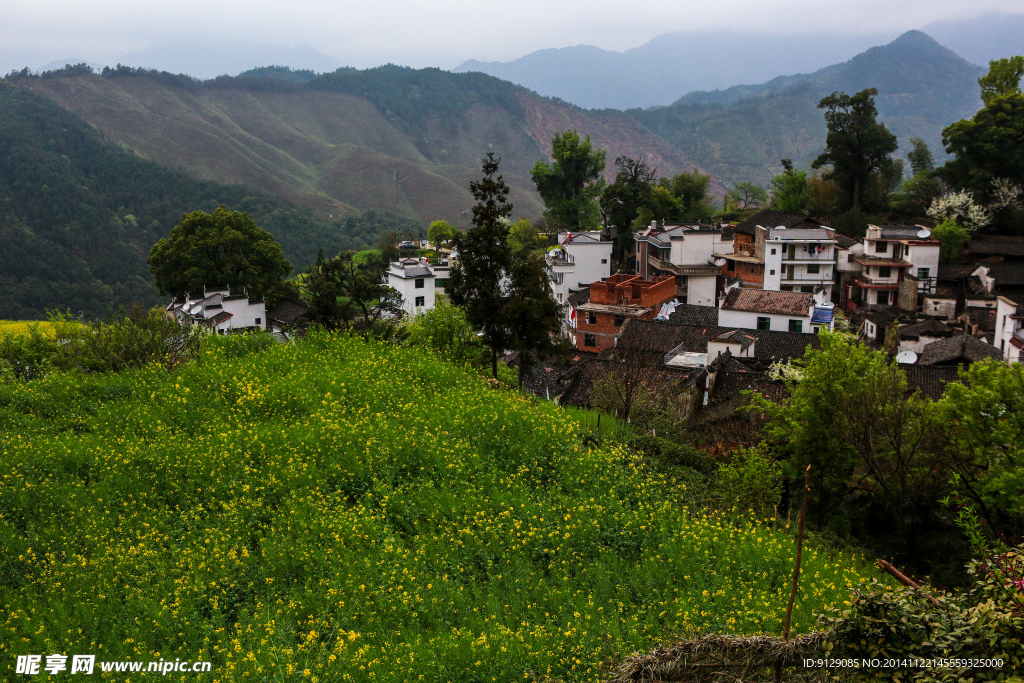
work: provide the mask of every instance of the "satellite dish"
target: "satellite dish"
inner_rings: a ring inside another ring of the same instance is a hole
[[[716,258],[714,261],[714,265],[720,267],[725,265],[726,264],[726,260],[722,258]]]
[[[916,234],[920,238],[928,238],[930,235],[930,230],[923,228]]]
[[[915,352],[911,351],[903,351],[896,354],[896,359],[897,363],[902,364],[912,364],[916,363],[918,356]]]

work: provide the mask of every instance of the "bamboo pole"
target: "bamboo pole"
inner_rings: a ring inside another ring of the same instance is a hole
[[[798,527],[797,550],[790,598],[788,603],[784,625],[783,639],[788,641],[791,622],[791,616],[798,588],[798,583],[801,565],[804,530],[804,526],[809,496],[809,477],[811,466],[808,464],[805,474],[805,484],[803,501],[799,518]],[[782,666],[781,660],[776,662],[775,675],[776,683],[781,682]]]

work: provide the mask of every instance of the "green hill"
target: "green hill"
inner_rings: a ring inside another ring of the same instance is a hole
[[[518,215],[537,217],[544,211],[528,170],[549,151],[552,136],[569,128],[592,134],[596,145],[608,149],[609,162],[619,155],[646,156],[662,173],[669,175],[694,168],[676,150],[620,112],[591,112],[540,97],[524,89],[483,74],[453,74],[439,70],[388,66],[366,70],[343,69],[311,78],[278,69],[264,69],[202,83],[183,77],[127,69],[113,70],[105,76],[72,73],[60,78],[17,78],[17,85],[45,96],[88,120],[108,138],[144,157],[203,179],[244,184],[278,195],[323,217],[339,217],[355,210],[385,209],[425,222],[441,218],[467,228],[473,201],[468,184],[479,177],[481,157],[490,150],[502,158],[502,171]]]
[[[679,151],[729,184],[748,179],[766,186],[772,175],[782,171],[778,160],[787,155],[802,169],[823,150],[826,130],[821,110],[816,107],[821,98],[835,91],[853,93],[873,86],[879,93],[876,99],[880,119],[897,135],[905,152],[910,137],[922,137],[940,161],[944,157],[940,131],[952,122],[973,115],[981,105],[977,78],[986,71],[969,63],[919,31],[909,31],[888,45],[872,48],[845,62],[805,75],[779,77],[762,85],[738,86],[720,91],[691,93],[670,106],[629,112],[634,118],[673,144]]]
[[[276,236],[296,270],[313,261],[320,246],[328,253],[369,246],[384,227],[423,229],[419,223],[384,215],[354,215],[333,221],[320,218],[262,190],[201,180],[141,158],[111,143],[80,117],[27,90],[0,83],[0,224],[0,318],[28,319],[45,317],[46,308],[71,309],[88,317],[103,316],[130,302],[153,305],[159,302],[145,260],[153,243],[166,236],[186,212],[198,209],[211,211],[221,204],[251,213],[258,223]]]
[[[97,660],[212,661],[212,673],[188,680],[269,680],[424,681],[605,680],[610,662],[673,636],[704,632],[779,633],[790,590],[792,536],[763,522],[730,520],[687,511],[667,484],[621,447],[588,448],[577,426],[559,407],[518,394],[490,389],[480,378],[419,350],[312,332],[304,341],[282,346],[262,336],[211,338],[199,362],[170,372],[156,367],[110,375],[52,375],[26,383],[0,384],[0,451],[6,454],[0,485],[0,654],[6,662],[25,652],[96,653]],[[798,634],[814,628],[813,610],[847,599],[847,583],[858,583],[866,562],[808,547],[793,621]]]

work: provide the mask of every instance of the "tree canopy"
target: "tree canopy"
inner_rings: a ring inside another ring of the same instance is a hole
[[[606,187],[601,197],[600,203],[606,225],[614,227],[617,233],[616,249],[620,256],[629,249],[632,238],[632,229],[641,208],[650,205],[652,198],[652,186],[656,177],[656,169],[651,169],[644,158],[636,160],[624,156],[616,157],[615,164],[618,169],[614,183]]]
[[[870,174],[876,171],[888,171],[892,163],[891,155],[898,147],[897,138],[884,125],[876,120],[877,112],[874,102],[877,89],[869,88],[850,96],[841,92],[835,92],[820,101],[819,108],[826,110],[825,118],[828,129],[826,140],[826,150],[811,163],[813,168],[832,167],[825,177],[834,179],[848,192],[853,207],[861,207],[862,190]]]
[[[1020,86],[1021,80],[1024,75],[1024,56],[1017,55],[1006,58],[991,60],[989,64],[990,70],[986,75],[978,78],[978,82],[981,89],[980,97],[986,106],[997,97],[1021,93]]]
[[[556,134],[552,141],[552,165],[539,160],[531,170],[531,176],[546,206],[545,216],[555,227],[573,230],[586,230],[598,227],[599,208],[597,202],[604,186],[605,150],[593,148],[589,134],[582,141],[576,130],[569,130]]]
[[[185,215],[167,238],[162,239],[153,247],[147,261],[160,293],[181,296],[188,292],[195,294],[202,292],[204,287],[223,286],[246,291],[252,296],[266,296],[274,291],[292,268],[272,235],[258,227],[248,213],[232,211],[222,204],[212,215],[198,210]]]
[[[775,210],[793,213],[803,213],[811,201],[811,194],[806,171],[795,171],[790,158],[785,158],[780,161],[784,169],[783,173],[773,177],[770,184],[772,197],[770,207]]]

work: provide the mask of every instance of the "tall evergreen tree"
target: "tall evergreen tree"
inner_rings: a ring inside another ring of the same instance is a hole
[[[563,133],[556,134],[552,141],[552,165],[539,160],[531,170],[531,176],[546,206],[545,216],[555,227],[573,230],[585,230],[597,227],[599,212],[597,201],[605,184],[602,177],[605,167],[605,150],[593,148],[588,134],[583,141],[575,130],[568,130]]]
[[[832,167],[825,177],[836,181],[848,192],[853,208],[860,208],[863,188],[869,176],[876,171],[891,171],[892,163],[891,155],[898,147],[897,138],[881,123],[877,121],[877,110],[874,103],[877,89],[869,88],[850,96],[841,92],[836,92],[820,101],[819,108],[826,109],[825,118],[828,129],[826,140],[826,150],[812,162],[812,168]]]

